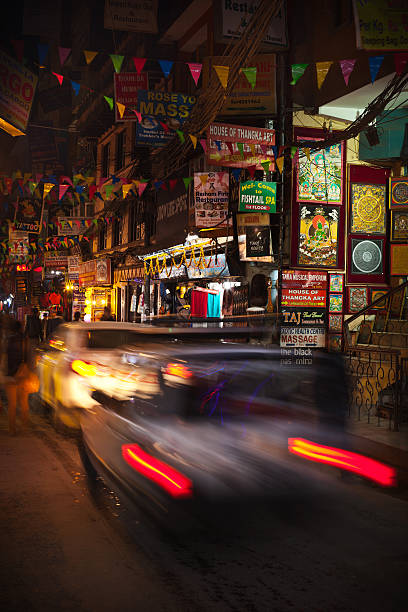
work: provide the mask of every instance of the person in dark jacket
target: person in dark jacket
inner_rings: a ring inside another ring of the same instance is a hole
[[[32,343],[37,344],[42,340],[42,326],[41,321],[39,317],[38,308],[32,307],[32,314],[27,317],[25,332],[25,335],[29,338]]]

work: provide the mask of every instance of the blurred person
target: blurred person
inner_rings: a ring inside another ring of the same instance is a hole
[[[81,315],[80,311],[76,311],[74,314],[74,318],[73,321],[75,322],[79,322],[81,319]]]
[[[48,338],[54,333],[58,326],[64,322],[64,320],[62,314],[63,312],[61,308],[58,308],[55,314],[48,321],[47,332],[47,336]]]
[[[114,319],[111,313],[111,309],[110,308],[106,306],[104,309],[102,316],[100,320],[103,321],[114,321]]]
[[[44,342],[48,337],[48,320],[49,322],[48,316],[48,312],[44,312],[43,314],[42,325],[42,338]]]
[[[30,340],[33,344],[38,344],[43,340],[42,331],[42,325],[39,317],[39,313],[38,308],[34,307],[33,306],[31,315],[27,316],[25,331],[25,334]]]

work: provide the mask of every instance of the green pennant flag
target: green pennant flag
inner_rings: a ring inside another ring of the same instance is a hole
[[[176,130],[176,132],[181,142],[181,144],[184,144],[185,141],[184,134],[181,130]]]
[[[38,184],[38,183],[33,182],[29,182],[29,187],[31,194],[33,194]]]
[[[303,75],[308,65],[308,63],[299,63],[297,64],[292,64],[291,68],[292,72],[292,78],[291,85],[295,85],[297,82]]]
[[[106,96],[104,96],[104,98],[108,104],[110,108],[110,110],[113,110],[113,98]]]
[[[255,67],[250,67],[248,68],[242,68],[241,71],[243,72],[247,79],[253,90],[256,84],[257,70],[257,68]]]
[[[110,57],[113,63],[116,73],[120,73],[122,64],[124,59],[124,56],[122,55],[110,54]]]
[[[107,197],[109,198],[111,195],[114,188],[114,185],[107,185],[105,188],[105,192]]]
[[[291,158],[292,160],[295,155],[297,151],[297,147],[296,146],[292,146],[290,150],[290,151]]]
[[[193,177],[185,177],[181,180],[183,180],[185,186],[186,192],[189,186],[189,185],[193,179]]]
[[[265,162],[261,162],[261,164],[264,169],[265,173],[269,172],[270,161],[263,161]]]
[[[242,158],[244,158],[243,147],[243,143],[237,143],[237,147],[240,153]]]

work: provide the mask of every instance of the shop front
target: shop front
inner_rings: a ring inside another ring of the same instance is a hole
[[[140,313],[138,313],[139,300],[143,290],[144,282],[144,268],[141,262],[137,264],[133,262],[115,267],[114,274],[114,289],[116,297],[116,321],[136,322],[140,321]]]
[[[116,312],[116,296],[111,281],[111,261],[107,258],[102,258],[82,262],[79,267],[79,287],[85,290],[85,294],[84,321],[97,321],[101,319],[104,313],[104,309],[108,308],[112,314]]]

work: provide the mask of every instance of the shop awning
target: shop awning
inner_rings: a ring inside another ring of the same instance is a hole
[[[143,265],[139,266],[129,265],[130,266],[125,266],[118,268],[114,269],[114,284],[125,282],[129,282],[136,279],[144,279],[145,274],[144,273],[144,269]]]

